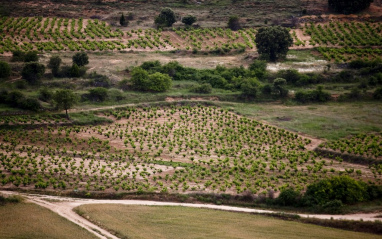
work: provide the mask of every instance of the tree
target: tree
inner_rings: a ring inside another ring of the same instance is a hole
[[[228,23],[228,27],[232,30],[235,31],[239,30],[241,28],[240,24],[239,20],[240,21],[239,17],[237,16],[230,16]]]
[[[63,90],[59,90],[55,93],[53,98],[56,104],[57,109],[64,109],[66,112],[66,116],[69,120],[68,109],[69,109],[73,107],[76,103],[77,101],[77,97],[72,90],[64,89]]]
[[[106,100],[108,98],[108,94],[107,89],[106,89],[102,87],[95,87],[97,88],[90,89],[89,92],[89,99],[93,101],[101,102]]]
[[[83,66],[87,65],[89,63],[88,59],[88,55],[84,52],[79,52],[75,54],[72,59],[75,64],[80,67]]]
[[[59,75],[59,71],[60,65],[62,61],[60,57],[58,56],[52,56],[49,61],[48,66],[52,71],[52,73],[54,76],[58,76]]]
[[[192,24],[196,22],[197,18],[195,16],[189,15],[182,18],[182,23],[183,23],[187,26],[191,26]]]
[[[75,63],[73,63],[72,67],[70,69],[70,76],[73,77],[79,77],[81,75],[80,72],[80,67]]]
[[[285,58],[288,51],[293,42],[293,38],[291,36],[289,32],[286,28],[279,26],[273,26],[271,27],[263,27],[259,29],[255,40],[258,50],[258,52],[261,56],[264,59],[272,61],[275,61],[282,58]]]
[[[128,25],[128,21],[125,17],[123,13],[122,14],[120,18],[120,25],[123,26],[127,26]]]
[[[0,78],[7,78],[9,77],[11,73],[11,69],[8,63],[3,61],[0,61]]]
[[[155,24],[159,27],[171,27],[176,21],[176,17],[174,11],[170,8],[164,8],[160,11],[162,12],[155,18]]]
[[[28,63],[23,67],[22,72],[22,76],[29,84],[34,85],[38,84],[40,79],[41,79],[45,72],[45,66],[36,62],[31,62],[33,63]]]
[[[360,11],[369,7],[373,0],[328,0],[328,4],[330,8],[337,12],[348,14]]]

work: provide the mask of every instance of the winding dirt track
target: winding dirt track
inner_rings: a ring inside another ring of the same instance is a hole
[[[72,222],[84,228],[96,236],[105,239],[110,238],[117,239],[119,238],[75,213],[73,209],[78,206],[88,204],[110,204],[133,205],[162,206],[178,206],[198,208],[203,208],[227,211],[250,213],[268,213],[272,214],[281,213],[280,211],[262,210],[258,209],[234,207],[230,206],[205,204],[176,203],[170,202],[142,201],[144,200],[106,200],[86,199],[72,198],[56,196],[41,195],[31,194],[27,194],[9,191],[0,191],[1,194],[8,195],[20,195],[24,197],[29,201],[49,209]],[[336,220],[353,220],[374,221],[380,219],[376,217],[381,213],[374,213],[370,214],[359,214],[337,215],[309,214],[296,214],[301,217],[306,218],[331,219]]]

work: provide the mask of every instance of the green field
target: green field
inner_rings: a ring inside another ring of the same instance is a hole
[[[52,239],[54,238],[61,239],[68,238],[66,239],[76,238],[87,239],[96,238],[95,236],[71,222],[54,213],[47,209],[32,203],[19,203],[17,204],[8,204],[1,206],[0,204],[0,238],[9,239],[13,238],[26,239],[36,238],[43,239]]]
[[[211,210],[180,207],[129,206],[117,205],[84,205],[74,209],[84,217],[89,216],[91,220],[96,222],[107,229],[115,232],[119,237],[132,239],[168,238],[236,238],[246,239],[253,238],[323,238],[327,239],[332,238],[344,238],[348,239],[365,238],[381,238],[378,236],[369,234],[352,232],[306,224],[280,220],[263,216]]]

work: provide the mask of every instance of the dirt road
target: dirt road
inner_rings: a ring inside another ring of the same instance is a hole
[[[160,206],[178,206],[198,208],[203,208],[227,211],[250,213],[280,213],[280,211],[276,211],[237,207],[220,205],[204,204],[177,203],[169,202],[144,201],[142,200],[108,200],[86,199],[72,198],[66,197],[19,193],[10,191],[0,191],[0,194],[7,195],[20,195],[24,197],[29,201],[49,209],[72,222],[84,228],[93,234],[100,238],[106,239],[108,238],[119,239],[115,236],[75,213],[73,209],[78,206],[88,204],[110,204],[133,205]],[[353,220],[374,221],[380,219],[376,217],[381,213],[375,213],[371,214],[359,214],[337,215],[307,214],[298,214],[300,217],[307,218],[330,219],[335,220]]]

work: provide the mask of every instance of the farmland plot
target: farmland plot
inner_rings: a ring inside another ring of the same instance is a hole
[[[240,194],[244,193],[265,194],[272,190],[277,191],[290,187],[303,190],[307,184],[335,175],[347,175],[364,180],[370,180],[380,184],[381,176],[376,166],[367,167],[323,158],[314,152],[307,150],[311,139],[301,137],[297,134],[252,120],[215,107],[198,106],[176,106],[161,108],[130,108],[108,111],[101,114],[114,120],[114,124],[93,126],[62,126],[23,130],[1,130],[0,142],[0,182],[3,188],[34,188],[48,190],[66,190],[143,192],[143,191],[176,193],[205,192]]]

